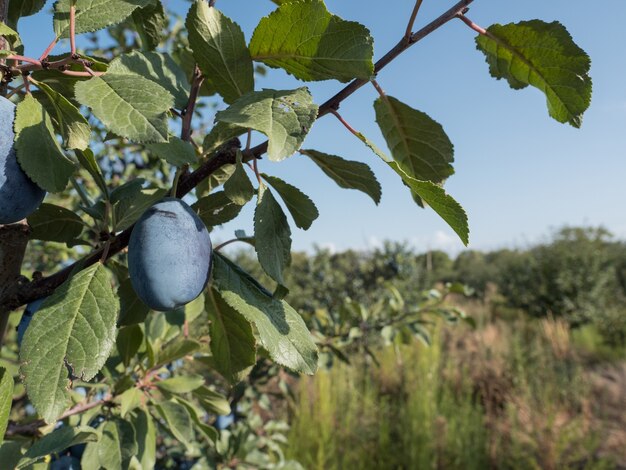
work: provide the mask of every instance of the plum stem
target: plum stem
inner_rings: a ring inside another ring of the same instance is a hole
[[[170,195],[175,198],[177,197],[179,183],[182,175],[186,173],[189,167],[188,163],[183,165],[177,169],[173,182],[171,190]]]
[[[108,259],[108,255],[111,245],[111,239],[109,239],[105,242],[105,246],[104,244],[102,255],[100,259],[100,263],[105,264],[106,260]]]
[[[262,181],[258,167],[258,159],[255,157],[253,160],[253,164],[252,168],[260,186],[263,184]],[[248,128],[247,134],[247,138],[245,150],[246,153],[250,151],[252,135],[252,130]]]

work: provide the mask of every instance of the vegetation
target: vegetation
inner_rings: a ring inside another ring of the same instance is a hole
[[[544,319],[539,321],[523,320],[514,323],[490,322],[475,331],[457,327],[439,327],[430,347],[417,343],[380,349],[378,365],[361,358],[351,365],[339,364],[299,383],[290,418],[292,423],[286,447],[287,455],[309,469],[378,468],[423,468],[604,469],[623,465],[624,417],[614,412],[626,388],[623,364],[594,369],[587,367],[567,325],[561,320]],[[620,383],[611,382],[618,376]]]
[[[335,16],[321,0],[274,0],[274,12],[259,20],[249,42],[238,24],[221,12],[215,0],[191,1],[179,22],[161,0],[57,0],[45,11],[46,0],[0,0],[0,164],[5,170],[0,174],[0,261],[0,464],[7,468],[57,468],[119,469],[248,467],[297,469],[307,452],[289,448],[287,434],[288,398],[304,390],[296,377],[342,363],[352,364],[356,386],[365,391],[365,402],[379,405],[378,445],[388,449],[403,442],[410,452],[405,461],[418,465],[458,465],[492,437],[488,428],[470,428],[467,423],[482,416],[476,401],[451,390],[443,374],[445,348],[411,351],[408,346],[418,340],[428,343],[438,322],[476,324],[449,300],[470,292],[456,281],[472,277],[474,290],[485,299],[490,289],[490,265],[475,252],[446,265],[441,254],[418,257],[399,245],[389,245],[372,259],[353,252],[341,258],[291,256],[292,226],[307,230],[320,214],[312,200],[293,185],[262,171],[261,155],[276,163],[299,153],[342,188],[359,190],[378,204],[382,189],[370,166],[333,155],[333,149],[305,149],[303,143],[319,118],[331,116],[388,168],[418,206],[436,212],[467,246],[470,226],[462,206],[442,188],[454,171],[454,148],[441,123],[382,90],[382,69],[434,31],[455,20],[466,24],[491,75],[518,90],[531,86],[544,93],[550,118],[578,128],[591,100],[590,60],[561,23],[532,20],[482,28],[467,17],[471,0],[461,0],[414,32],[422,0],[416,1],[399,30],[397,44],[374,63],[374,39],[364,25]],[[619,310],[621,298],[602,297],[614,281],[624,286],[624,260],[612,270],[590,250],[584,257],[604,279],[586,279],[587,266],[555,281],[538,257],[529,278],[548,288],[542,304],[529,297],[536,285],[517,282],[524,294],[514,300],[502,289],[507,306],[565,318],[573,327],[591,323],[600,311]],[[378,92],[373,107],[389,156],[348,123],[339,112],[339,106],[366,84]],[[390,380],[415,384],[414,371],[401,367],[412,360],[438,378],[417,398],[403,385],[389,390],[407,408],[406,416],[377,398],[375,369],[394,360],[397,368]],[[269,68],[278,68],[304,82],[331,80],[341,83],[335,95],[320,103],[299,81],[289,89],[260,88],[257,80]],[[50,14],[50,46],[33,57],[25,55],[22,17]],[[234,238],[212,250],[208,233],[238,216],[246,204],[254,204],[254,234],[237,231]],[[254,246],[254,256],[236,263],[222,249],[236,241]],[[439,413],[457,433],[439,440],[420,420],[439,427]],[[599,465],[592,442],[578,458]],[[408,447],[410,434],[396,438],[398,430],[409,430],[425,448]],[[380,464],[402,465],[400,452]],[[617,331],[607,313],[605,333]],[[382,348],[385,343],[396,345],[393,355]],[[471,465],[488,461],[480,452]],[[525,358],[510,363],[524,369]],[[464,414],[452,416],[455,403]],[[563,270],[579,261],[564,261]],[[295,419],[294,433],[304,426]],[[549,462],[560,463],[560,452]]]

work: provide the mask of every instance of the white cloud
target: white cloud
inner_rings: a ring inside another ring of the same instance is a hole
[[[465,248],[464,246],[455,233],[441,230],[438,230],[426,236],[414,237],[408,242],[419,252],[431,250],[442,250],[452,255],[456,255]]]

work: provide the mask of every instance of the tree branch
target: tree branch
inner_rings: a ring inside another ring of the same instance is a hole
[[[21,268],[27,244],[29,239],[30,229],[26,221],[24,220],[15,224],[7,225],[0,225],[0,299],[10,299],[16,297],[21,276]],[[6,330],[10,313],[13,309],[0,306],[0,349],[2,344]]]
[[[95,251],[81,260],[50,276],[29,283],[20,287],[16,296],[0,303],[0,307],[10,311],[24,304],[42,297],[49,295],[68,278],[75,269],[83,269],[99,261],[102,256],[102,249]],[[442,26],[453,19],[463,15],[473,0],[462,0],[423,28],[410,36],[410,40],[406,41],[404,37],[386,54],[375,63],[375,73],[379,73],[382,69],[410,47]],[[181,178],[176,195],[181,197],[187,194],[201,182],[224,165],[236,163],[236,153],[241,144],[237,140],[232,142],[208,160],[192,173]],[[338,109],[342,101],[346,99],[369,81],[357,78],[320,106],[318,118]],[[123,250],[128,244],[133,227],[129,227],[111,241],[107,259]],[[244,152],[245,162],[259,157],[267,151],[268,145],[267,141]]]
[[[21,424],[10,422],[5,433],[5,437],[12,437],[20,435],[33,436],[38,435],[38,429],[48,424],[44,420],[40,419],[29,423]],[[102,399],[85,403],[81,403],[69,409],[59,417],[58,421],[60,421],[74,415],[79,414],[105,404],[111,403],[112,397],[109,395]]]

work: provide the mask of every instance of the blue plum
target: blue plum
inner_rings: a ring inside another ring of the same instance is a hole
[[[221,430],[227,429],[230,426],[235,422],[235,415],[236,414],[232,413],[231,414],[224,416],[221,415],[217,416],[214,426],[216,429]]]
[[[33,316],[38,310],[43,302],[48,297],[45,297],[34,301],[28,304],[17,327],[17,342],[20,347],[27,328],[28,327]]]
[[[52,470],[81,470],[82,466],[80,460],[73,456],[68,455],[64,455],[51,461],[49,469]]]
[[[15,113],[15,105],[4,97],[0,97],[0,224],[10,224],[20,221],[36,210],[44,199],[46,192],[34,183],[21,168],[18,163],[14,146],[14,135],[13,124]]]
[[[208,282],[212,260],[212,246],[207,228],[202,221],[184,201],[174,198],[166,198],[149,208],[136,223],[130,238],[128,252],[129,275],[134,289],[143,302],[153,310],[168,311],[182,306],[198,297]]]

